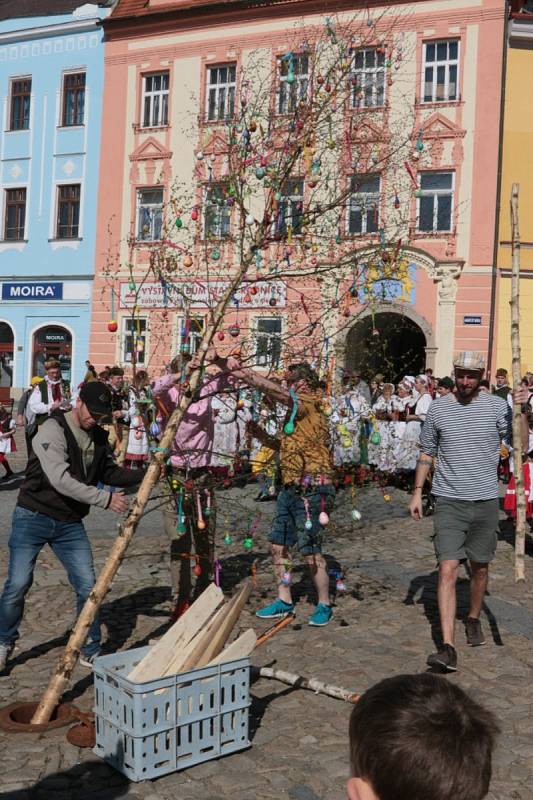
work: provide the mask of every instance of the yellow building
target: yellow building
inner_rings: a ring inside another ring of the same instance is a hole
[[[512,183],[519,182],[519,223],[521,242],[521,274],[520,288],[522,373],[533,369],[533,104],[531,98],[531,77],[533,73],[533,7],[526,11],[527,6],[519,13],[512,13],[509,21],[505,89],[505,98],[502,145],[502,168],[497,259],[498,284],[496,297],[495,334],[495,348],[492,364],[492,376],[498,366],[511,370],[510,312],[511,270],[512,263],[511,244],[510,200]]]

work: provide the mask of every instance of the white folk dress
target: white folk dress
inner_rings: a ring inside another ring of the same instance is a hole
[[[370,414],[370,407],[363,396],[356,390],[351,390],[331,400],[332,412],[330,419],[330,432],[333,449],[334,466],[351,465],[359,465],[361,458],[360,440],[362,420],[368,419]]]
[[[431,393],[424,393],[419,396],[413,408],[407,409],[408,413],[421,417],[422,421],[409,421],[407,422],[403,440],[404,445],[403,450],[402,468],[410,471],[415,470],[420,451],[420,437],[422,425],[432,401]]]

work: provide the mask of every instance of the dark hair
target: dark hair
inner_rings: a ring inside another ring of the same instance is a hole
[[[288,372],[291,373],[290,378],[293,380],[305,380],[311,389],[315,389],[319,388],[320,380],[316,371],[306,362],[300,362],[302,363],[293,364],[288,366]]]
[[[123,368],[117,366],[113,366],[109,371],[109,377],[118,376],[123,377],[124,375],[124,369],[121,369]]]
[[[479,382],[479,386],[482,387],[486,387],[484,388],[490,389],[490,383],[488,380],[484,379],[483,379]]]
[[[369,783],[380,800],[481,800],[488,792],[491,775],[491,758],[498,726],[492,713],[475,702],[462,689],[436,674],[401,675],[386,679],[371,687],[357,702],[350,719],[350,757],[353,774]]]

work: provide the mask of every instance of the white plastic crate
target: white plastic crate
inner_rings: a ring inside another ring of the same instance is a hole
[[[248,722],[250,701],[249,686],[250,663],[248,658],[141,683],[130,682],[126,677],[151,648],[146,647],[100,657],[94,662],[96,743],[94,752],[133,781],[148,780],[249,747]]]

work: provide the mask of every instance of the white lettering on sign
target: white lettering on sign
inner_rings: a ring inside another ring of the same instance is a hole
[[[14,298],[21,297],[39,297],[43,298],[50,297],[54,298],[54,286],[30,285],[21,284],[23,285],[10,286],[10,297]]]
[[[120,308],[132,308],[136,305],[140,308],[183,308],[184,300],[194,308],[212,308],[218,301],[229,284],[223,281],[207,282],[196,281],[179,283],[164,288],[160,283],[145,283],[135,291],[131,291],[126,283],[120,284]],[[286,303],[286,288],[284,283],[280,281],[259,282],[241,287],[235,294],[236,305],[244,310],[248,308],[253,309],[268,307],[273,296],[276,301],[276,308],[284,307]],[[249,290],[252,286],[257,290],[253,295]]]

